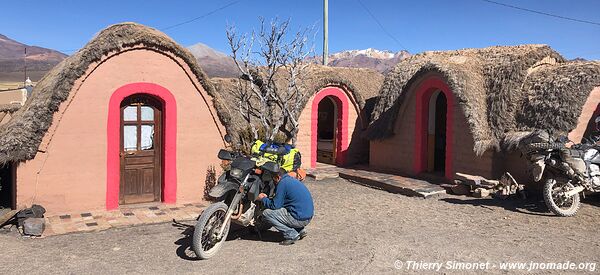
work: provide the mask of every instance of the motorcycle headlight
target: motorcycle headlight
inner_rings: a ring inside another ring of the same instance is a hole
[[[235,178],[240,179],[242,178],[243,174],[243,170],[236,168],[232,168],[230,171],[230,175]]]

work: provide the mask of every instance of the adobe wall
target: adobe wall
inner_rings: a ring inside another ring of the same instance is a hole
[[[394,126],[394,136],[383,140],[374,140],[370,142],[370,158],[369,162],[370,166],[378,170],[391,171],[402,174],[414,175],[415,136],[416,114],[416,97],[415,93],[410,93],[404,102],[404,109],[400,111]],[[416,88],[414,84],[411,89]]]
[[[40,150],[33,160],[24,162],[19,165],[17,175],[17,203],[21,206],[37,203],[47,208],[49,214],[65,213],[85,210],[106,209],[107,172],[107,121],[109,100],[113,92],[123,85],[138,82],[150,82],[166,88],[174,95],[177,106],[177,203],[182,203],[202,200],[207,166],[214,165],[218,168],[217,152],[223,145],[222,137],[211,113],[216,114],[213,109],[211,100],[182,60],[174,56],[142,48],[124,52],[105,58],[106,62],[90,66],[85,77],[76,82],[68,100],[62,103],[59,110],[54,116],[53,125],[44,137]]]
[[[17,89],[8,91],[4,91],[0,92],[0,105],[5,104],[17,104],[15,103],[21,104],[25,101],[26,97],[26,91],[23,87],[23,89]]]
[[[326,87],[310,97],[305,107],[302,111],[299,118],[299,131],[297,137],[296,147],[300,150],[302,157],[303,167],[308,168],[310,167],[310,161],[316,152],[312,152],[311,147],[312,122],[313,103],[317,94],[325,89],[336,89],[341,92],[337,94],[343,94],[348,104],[347,108],[348,118],[347,129],[340,129],[345,132],[343,135],[346,139],[346,144],[352,144],[353,134],[355,130],[356,123],[359,119],[359,116],[357,108],[354,102],[356,102],[354,98],[341,88],[335,87]],[[346,163],[347,165],[356,161],[351,156],[347,154]]]
[[[577,125],[575,129],[571,131],[568,135],[569,139],[577,143],[581,142],[582,138],[586,132],[589,126],[594,127],[593,123],[595,118],[594,114],[599,111],[597,109],[600,102],[600,87],[595,87],[591,92],[583,106],[580,116],[579,116]],[[593,131],[592,127],[589,131]]]
[[[453,164],[453,173],[463,173],[473,175],[478,175],[490,179],[494,176],[492,172],[494,154],[494,150],[488,150],[481,156],[477,156],[473,150],[475,142],[466,118],[462,109],[458,104],[454,104],[454,137],[452,142],[453,146],[452,164]]]

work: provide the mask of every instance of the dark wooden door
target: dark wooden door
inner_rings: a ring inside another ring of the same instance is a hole
[[[161,200],[161,194],[162,178],[161,174],[162,148],[162,134],[161,115],[162,107],[160,102],[148,96],[142,95],[135,95],[124,100],[121,105],[121,147],[120,154],[121,164],[120,191],[119,198],[120,204],[126,204],[150,202]]]
[[[446,131],[447,101],[444,93],[440,92],[436,99],[435,114],[435,133],[434,156],[434,172],[445,172],[446,145]]]

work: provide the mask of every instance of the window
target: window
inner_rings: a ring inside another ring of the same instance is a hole
[[[138,151],[153,150],[155,141],[156,115],[158,114],[154,105],[158,106],[150,98],[144,97],[137,97],[124,100],[122,104],[122,133],[123,137],[122,144],[124,152],[133,151]]]

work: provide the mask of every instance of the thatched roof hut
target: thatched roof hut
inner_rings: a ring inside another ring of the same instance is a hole
[[[189,203],[201,201],[204,187],[198,185],[198,180],[211,179],[211,167],[220,164],[216,152],[225,145],[223,124],[218,120],[227,120],[219,110],[219,104],[214,87],[189,51],[158,30],[134,23],[122,23],[110,26],[96,34],[83,48],[57,65],[37,83],[28,99],[7,124],[0,126],[0,164],[8,164],[2,168],[13,169],[12,186],[17,192],[11,199],[13,205],[20,208],[33,202],[45,206],[49,213],[55,214],[104,209],[116,209],[121,205],[153,202],[174,203]]]
[[[442,76],[450,88],[467,120],[467,124],[475,142],[473,150],[479,155],[491,148],[498,148],[505,135],[512,131],[542,127],[557,131],[567,132],[573,129],[581,112],[581,108],[586,98],[594,86],[600,85],[600,64],[596,62],[568,62],[558,53],[546,45],[523,45],[519,46],[498,46],[479,49],[470,49],[426,52],[412,56],[402,61],[386,76],[367,136],[370,140],[379,140],[389,138],[394,134],[393,129],[397,117],[402,115],[403,105],[410,86],[420,79],[420,76],[433,72]]]
[[[52,123],[54,114],[68,97],[76,81],[87,74],[92,65],[101,61],[103,57],[115,52],[119,52],[132,47],[141,47],[151,50],[167,52],[183,60],[192,71],[195,78],[203,87],[209,95],[215,95],[214,88],[192,54],[186,49],[158,30],[134,23],[122,23],[110,26],[100,32],[84,47],[57,65],[38,82],[33,91],[31,96],[20,110],[16,112],[11,120],[7,124],[0,126],[0,163],[32,159],[36,154],[44,135]],[[218,110],[220,104],[216,100],[213,103]],[[227,118],[219,115],[222,120],[227,120]]]
[[[302,105],[302,109],[306,105],[310,97],[322,89],[329,86],[340,87],[350,93],[356,101],[357,107],[361,110],[365,107],[367,100],[377,96],[384,78],[383,75],[376,71],[368,69],[329,67],[318,65],[311,65],[307,70],[306,75],[300,79],[301,85],[306,93]],[[238,108],[239,96],[237,92],[240,79],[234,78],[212,78],[211,80],[215,86],[218,100],[224,103],[224,107],[220,109],[226,113],[227,120],[225,124],[229,133],[236,133],[242,131],[247,130],[247,125],[245,121],[239,113]],[[287,84],[284,76],[280,76],[277,82],[282,91]]]

